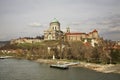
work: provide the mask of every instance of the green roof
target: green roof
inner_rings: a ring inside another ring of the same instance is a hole
[[[59,22],[55,17],[51,22]]]

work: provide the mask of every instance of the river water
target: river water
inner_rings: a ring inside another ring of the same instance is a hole
[[[120,80],[120,74],[112,74],[114,73],[108,74],[102,73],[93,71],[85,68],[71,67],[67,70],[63,70],[51,68],[48,66],[50,65],[38,63],[33,61],[26,60],[12,59],[0,59],[0,80]]]

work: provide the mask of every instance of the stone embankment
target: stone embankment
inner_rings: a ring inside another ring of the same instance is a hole
[[[117,65],[111,64],[102,65],[104,64],[98,64],[90,63],[80,62],[80,64],[76,66],[88,68],[99,72],[108,73],[119,73],[120,75],[120,64],[115,64]]]
[[[100,72],[107,73],[119,73],[120,75],[120,64],[115,64],[117,65],[112,64],[108,64],[104,65],[100,64],[88,63],[84,62],[80,62],[79,64],[73,66],[76,67],[82,67],[86,68]],[[66,64],[67,63],[68,64],[72,62],[73,61],[61,60],[57,60],[43,59],[39,59],[37,60],[36,61],[36,62],[50,64],[55,64],[59,62],[59,64]]]

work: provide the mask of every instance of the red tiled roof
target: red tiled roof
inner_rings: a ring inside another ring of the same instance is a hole
[[[92,34],[92,32],[89,32],[89,34]]]
[[[95,28],[93,31],[94,32],[98,32]]]
[[[88,42],[84,43],[85,46],[89,46],[92,45]]]
[[[67,35],[80,35],[85,34],[86,36],[90,36],[88,35],[91,34],[95,32],[99,32],[95,29],[93,31],[88,33],[89,34],[83,33],[76,32],[70,33],[64,33]]]

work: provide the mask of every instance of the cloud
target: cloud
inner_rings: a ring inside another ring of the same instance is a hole
[[[104,39],[115,40],[115,41],[120,40],[119,33],[120,35],[120,31],[111,31],[113,32],[108,32],[103,35]]]
[[[109,28],[109,32],[116,32],[114,31],[119,32],[120,32],[120,29],[117,25],[117,27]]]
[[[103,39],[119,40],[120,40],[120,36],[119,38],[120,32],[120,15],[118,14],[113,14],[111,15],[105,16],[91,19],[87,20],[80,21],[72,22],[70,25],[72,31],[84,32],[88,32],[93,30],[96,29],[97,29],[101,37],[105,38]]]
[[[43,27],[43,25],[39,23],[35,22],[28,25],[31,27]]]
[[[120,15],[113,15],[115,16],[111,16],[104,19],[100,24],[100,25],[105,26],[107,27],[107,31],[120,31]]]
[[[100,30],[102,31],[99,31],[103,34],[101,34],[104,38],[114,40],[120,40],[120,36],[119,38],[120,32],[120,15],[116,14],[117,15],[111,16],[107,17],[109,16],[103,18],[103,19],[100,20],[102,21],[95,23],[98,24],[100,27],[101,25]]]

